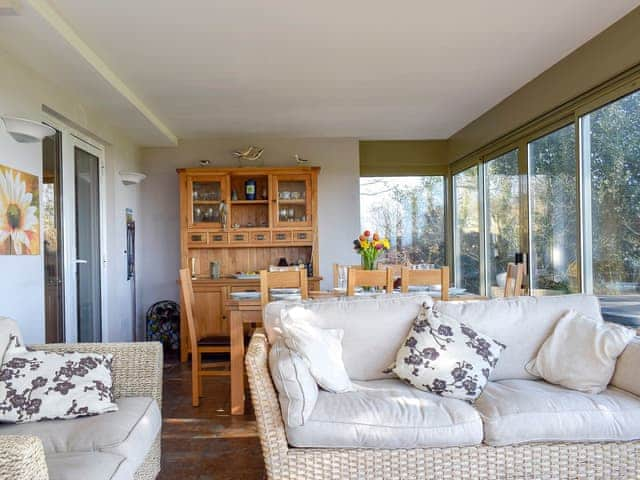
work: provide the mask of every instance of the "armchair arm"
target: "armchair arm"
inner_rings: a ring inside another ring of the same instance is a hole
[[[638,372],[640,369],[640,337],[636,336],[626,348],[617,360],[616,367],[611,383],[614,386],[634,394],[640,397],[640,376]]]
[[[113,355],[113,363],[112,370],[114,391],[116,398],[138,396],[153,397],[161,408],[162,404],[162,379],[163,367],[162,344],[158,342],[135,342],[133,343],[94,343],[60,344],[30,345],[30,347],[39,350],[59,352],[72,351]]]
[[[38,437],[31,436],[0,435],[0,480],[28,479],[33,480],[48,480],[49,478],[45,459],[45,455],[42,443]]]
[[[269,478],[273,477],[276,472],[280,474],[286,469],[288,447],[282,415],[274,385],[272,381],[268,367],[268,342],[264,329],[257,329],[250,341],[245,359],[252,401],[253,405],[266,468]],[[286,477],[283,473],[282,478]]]

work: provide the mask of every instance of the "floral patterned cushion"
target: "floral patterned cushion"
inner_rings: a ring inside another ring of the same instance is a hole
[[[0,422],[20,423],[51,419],[67,419],[104,413],[117,410],[112,385],[111,367],[112,363],[112,355],[71,352],[60,353],[41,351],[36,351],[21,347],[17,337],[12,336],[10,346],[0,367]]]
[[[496,365],[504,345],[451,318],[442,315],[432,307],[426,304],[422,307],[396,357],[396,362],[390,368],[399,378],[419,389],[443,396],[470,401],[474,401],[482,392],[493,369]]]

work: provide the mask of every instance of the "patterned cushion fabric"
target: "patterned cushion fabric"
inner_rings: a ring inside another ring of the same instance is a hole
[[[60,353],[30,350],[21,346],[16,336],[11,336],[10,343],[0,369],[0,422],[12,422],[17,423],[37,421],[47,419],[67,419],[104,413],[117,410],[112,387],[111,367],[113,355],[104,355],[72,352]]]
[[[425,303],[420,311],[404,342],[398,351],[395,364],[391,369],[399,377],[416,388],[443,396],[470,401],[474,401],[482,392],[505,346],[494,340],[453,319],[442,315]]]

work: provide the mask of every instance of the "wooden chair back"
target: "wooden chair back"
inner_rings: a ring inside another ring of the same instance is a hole
[[[449,267],[441,267],[440,269],[424,270],[415,270],[404,266],[401,271],[401,290],[404,294],[409,291],[409,286],[441,286],[441,300],[445,301],[449,299]]]
[[[334,288],[339,288],[339,272],[340,268],[346,269],[345,281],[347,281],[348,275],[348,270],[351,268],[358,269],[362,269],[362,265],[348,265],[344,264],[334,263],[333,266],[333,284]]]
[[[524,276],[524,264],[520,263],[520,264],[509,263],[507,267],[507,273],[505,282],[504,297],[517,296],[523,295],[522,285]]]
[[[365,270],[361,268],[348,268],[347,285],[347,296],[354,296],[357,287],[378,287],[385,288],[387,294],[391,294],[393,291],[393,277],[391,269],[379,270]]]
[[[271,272],[264,270],[260,271],[260,289],[262,306],[266,305],[270,300],[270,290],[276,288],[295,288],[300,289],[300,295],[303,300],[308,298],[308,285],[306,268],[298,270],[282,271]]]
[[[186,318],[191,351],[196,353],[198,342],[201,337],[199,336],[195,314],[195,297],[193,292],[192,279],[189,269],[179,269],[180,286],[183,308],[183,312]]]

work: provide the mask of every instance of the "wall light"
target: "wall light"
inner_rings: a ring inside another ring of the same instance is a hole
[[[54,135],[56,130],[39,122],[23,118],[6,116],[1,116],[3,122],[7,131],[16,142],[23,143],[36,143],[42,141],[43,138]]]

